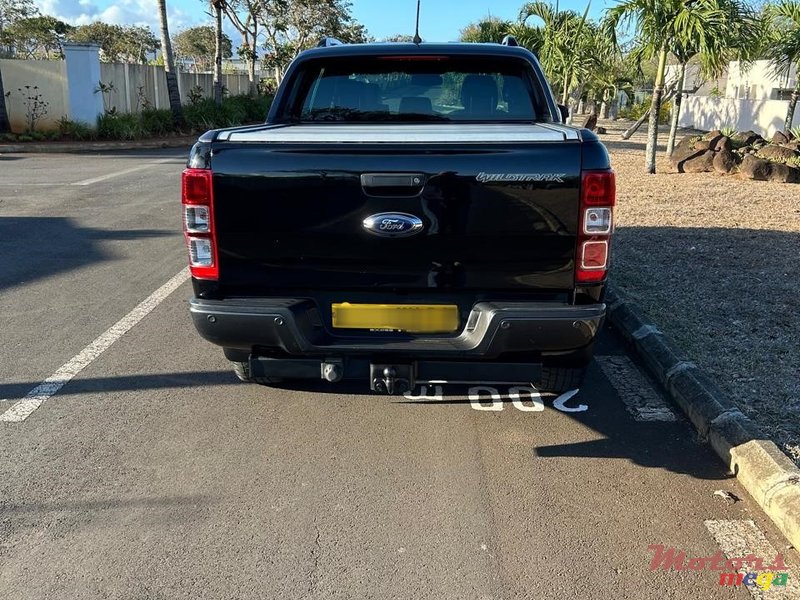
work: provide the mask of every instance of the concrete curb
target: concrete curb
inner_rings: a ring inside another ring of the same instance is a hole
[[[610,285],[606,300],[608,305],[607,317],[612,325],[634,349],[647,368],[684,412],[702,436],[707,439],[715,451],[736,476],[742,485],[774,522],[794,547],[800,550],[800,469],[770,440],[758,428],[721,390],[717,385],[666,338],[638,306]]]
[[[165,138],[149,140],[111,141],[101,142],[51,142],[47,143],[29,142],[13,144],[0,144],[0,154],[23,153],[63,153],[86,152],[101,152],[111,150],[137,150],[171,148],[184,148],[189,149],[197,140],[197,136],[184,136],[172,138]]]

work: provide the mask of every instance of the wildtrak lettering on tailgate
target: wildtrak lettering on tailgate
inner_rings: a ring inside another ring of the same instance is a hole
[[[565,173],[513,173],[509,174],[503,173],[487,173],[481,172],[476,177],[477,181],[482,183],[489,182],[545,182],[564,183]]]

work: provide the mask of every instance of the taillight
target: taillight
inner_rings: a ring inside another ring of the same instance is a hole
[[[606,277],[609,263],[610,238],[613,231],[613,210],[616,195],[615,176],[614,171],[587,171],[582,174],[581,189],[581,202],[576,261],[576,283],[602,282]]]
[[[189,253],[189,262],[191,274],[194,278],[216,280],[219,274],[216,237],[214,225],[212,171],[204,169],[186,168],[182,174],[182,194],[183,226],[184,234]]]

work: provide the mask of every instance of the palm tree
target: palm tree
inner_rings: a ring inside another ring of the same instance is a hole
[[[465,42],[494,43],[500,42],[504,36],[508,34],[512,23],[493,17],[489,17],[475,23],[470,24],[461,30],[460,39]],[[387,38],[387,41],[399,41]],[[399,40],[401,41],[411,41],[410,40]],[[404,36],[394,36],[399,38]]]
[[[592,36],[587,21],[589,4],[582,15],[568,10],[562,11],[547,2],[538,1],[525,4],[519,13],[519,23],[525,27],[529,18],[534,17],[542,22],[542,26],[530,27],[525,45],[539,56],[543,68],[550,79],[559,82],[561,89],[562,104],[567,104],[570,92],[587,73],[591,59]]]
[[[766,50],[766,54],[771,63],[776,75],[783,77],[787,75],[793,65],[797,67],[797,82],[791,94],[783,128],[788,131],[792,126],[795,111],[800,95],[800,0],[783,0],[778,4],[772,7],[771,12],[773,29],[775,38]]]
[[[650,111],[645,166],[648,173],[655,173],[658,126],[658,116],[663,99],[667,56],[678,47],[696,45],[699,52],[714,53],[719,51],[715,44],[718,31],[724,27],[725,15],[717,0],[623,0],[608,11],[608,18],[615,27],[622,25],[633,25],[637,41],[636,53],[643,59],[657,58],[657,67]]]
[[[675,40],[672,52],[677,61],[678,73],[675,98],[672,110],[669,136],[666,151],[668,157],[673,152],[675,144],[682,100],[685,83],[686,67],[689,61],[696,58],[703,76],[709,79],[718,77],[725,69],[729,60],[737,60],[742,64],[748,64],[758,57],[763,44],[762,25],[756,12],[740,0],[716,0],[723,15],[723,21],[709,27],[704,36],[706,47],[702,53],[697,38]]]
[[[168,27],[166,4],[166,0],[157,0],[160,20],[160,26],[161,48],[164,60],[165,75],[170,107],[176,126],[182,126],[184,122],[181,102],[174,57]]]

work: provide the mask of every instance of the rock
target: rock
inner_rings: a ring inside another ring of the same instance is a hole
[[[771,166],[771,170],[769,180],[773,182],[784,183],[796,183],[800,181],[800,170],[791,166],[779,163],[773,163]]]
[[[740,172],[744,177],[755,180],[765,181],[769,179],[773,164],[766,160],[757,158],[751,154],[746,154],[740,167]]]
[[[800,140],[792,140],[785,144],[782,146],[796,151],[800,151]]]
[[[715,151],[719,152],[725,150],[729,152],[732,150],[732,143],[729,137],[723,136],[717,140],[713,148]]]
[[[677,145],[670,156],[670,160],[673,167],[680,172],[684,172],[683,166],[686,161],[696,157],[704,153],[705,150],[699,150],[694,148],[694,144],[696,140],[696,136],[685,136]]]
[[[595,129],[597,122],[597,114],[591,114],[586,120],[582,127],[593,131]]]
[[[759,149],[758,154],[761,158],[774,159],[782,161],[795,157],[797,154],[794,150],[782,146],[772,145],[768,145]]]
[[[725,137],[720,130],[714,130],[703,136],[703,141],[708,141],[710,149],[714,149],[719,140]]]
[[[777,145],[784,144],[790,141],[788,136],[784,133],[778,130],[773,136],[770,143]]]
[[[599,134],[606,134],[607,132],[606,128],[602,127],[603,126],[598,126],[596,129],[596,133]]]
[[[694,142],[694,150],[701,151],[708,150],[713,148],[712,144],[712,140],[706,140],[702,139]]]
[[[713,168],[715,172],[722,174],[729,174],[733,173],[737,165],[736,159],[732,151],[728,148],[724,148],[716,153],[713,158]]]
[[[703,154],[687,160],[682,163],[682,172],[689,173],[695,173],[708,172],[713,170],[713,162],[715,154],[712,150],[706,150]]]
[[[763,141],[763,137],[752,130],[748,130],[735,134],[736,139],[741,141],[744,146],[752,145],[758,141]]]

